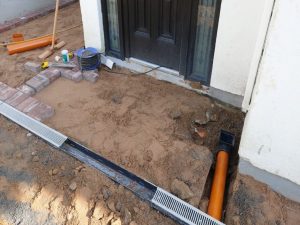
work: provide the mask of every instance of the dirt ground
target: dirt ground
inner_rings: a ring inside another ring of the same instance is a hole
[[[256,181],[251,177],[238,174],[232,185],[227,206],[226,217],[226,224],[235,225],[250,225],[255,224],[278,225],[295,225],[300,224],[300,205],[292,201],[273,191],[266,185]]]
[[[173,181],[177,179],[185,183],[193,193],[193,197],[185,200],[204,211],[207,203],[209,180],[220,129],[225,129],[236,134],[238,143],[243,124],[244,115],[238,110],[220,104],[209,98],[177,86],[142,75],[136,76],[129,71],[117,69],[129,75],[120,75],[101,70],[99,80],[94,84],[84,81],[78,83],[60,78],[40,92],[35,97],[55,108],[55,115],[45,123],[85,145],[116,163],[144,178],[170,191]],[[142,202],[131,193],[108,179],[95,170],[87,167],[70,157],[58,151],[1,116],[0,125],[0,224],[109,224],[113,225],[128,224],[134,225],[175,224],[172,220],[165,217]],[[24,72],[23,66],[26,61],[37,61],[37,56],[46,49],[40,49],[11,56],[7,55],[4,48],[0,48],[0,81],[15,88],[35,75]],[[7,40],[12,33],[19,32],[24,33],[26,38],[51,33],[53,13],[0,35],[0,41]],[[58,30],[64,29],[82,23],[78,2],[61,10],[59,15]],[[82,28],[78,27],[67,32],[59,34],[59,38],[67,42],[66,49],[74,50],[83,46]],[[201,139],[193,133],[192,120],[201,123],[207,137]],[[242,216],[230,207],[226,219],[233,215],[244,221]],[[232,220],[228,219],[228,224],[233,224]],[[256,185],[254,181],[248,185]],[[241,200],[240,204],[248,203]],[[233,160],[233,165],[238,161]]]

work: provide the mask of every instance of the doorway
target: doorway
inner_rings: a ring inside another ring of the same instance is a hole
[[[182,75],[188,80],[199,81],[206,85],[209,85],[212,66],[216,34],[221,0],[102,0],[102,6],[105,32],[106,48],[107,54],[123,59],[133,57],[147,62],[178,71]]]

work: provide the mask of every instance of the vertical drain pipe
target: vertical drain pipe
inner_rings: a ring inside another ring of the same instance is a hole
[[[227,174],[229,161],[229,157],[230,153],[233,149],[235,141],[235,137],[232,133],[222,130],[221,131],[217,155],[216,164],[211,191],[208,208],[208,214],[217,220],[221,221],[222,217],[222,213],[224,196],[226,181]]]

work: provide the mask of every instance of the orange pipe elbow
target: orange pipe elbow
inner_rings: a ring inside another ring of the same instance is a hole
[[[226,183],[227,172],[228,170],[229,156],[228,152],[222,150],[218,152],[217,157],[215,172],[212,185],[210,198],[208,208],[208,214],[214,218],[220,221],[222,218],[222,212],[224,196],[225,189]]]
[[[38,48],[47,46],[51,44],[52,42],[52,35],[49,35],[24,41],[7,45],[8,54],[11,55],[17,53],[19,53],[31,50]]]

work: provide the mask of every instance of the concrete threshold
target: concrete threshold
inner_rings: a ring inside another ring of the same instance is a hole
[[[163,67],[161,67],[157,69],[150,72],[146,73],[146,75],[153,77],[158,80],[169,82],[176,85],[196,92],[200,94],[208,95],[208,87],[202,85],[202,89],[193,88],[191,85],[191,81],[184,80],[184,76],[180,75],[178,71],[170,69]],[[144,73],[159,66],[154,64],[150,63],[137,59],[133,58],[129,58],[125,59],[125,61],[112,57],[106,57],[110,59],[117,65],[128,69],[135,73]]]

